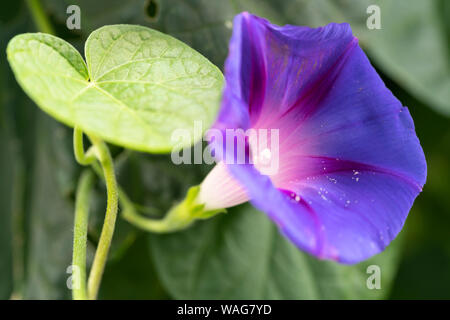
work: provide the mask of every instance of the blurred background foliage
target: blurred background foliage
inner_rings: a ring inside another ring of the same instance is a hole
[[[410,110],[428,162],[428,180],[423,192],[418,198],[399,237],[381,254],[356,266],[345,266],[317,260],[297,250],[281,236],[265,216],[248,205],[241,205],[216,218],[200,223],[185,231],[167,235],[147,234],[119,219],[100,295],[104,299],[242,299],[387,299],[450,298],[450,33],[450,1],[396,0],[366,1],[336,0],[89,0],[43,0],[43,6],[57,34],[83,52],[83,43],[92,31],[103,25],[123,23],[146,25],[179,38],[203,54],[219,67],[223,67],[234,14],[245,10],[267,18],[275,23],[317,26],[332,22],[349,22],[362,46],[390,89]],[[24,1],[1,1],[0,10],[0,299],[62,299],[71,298],[65,282],[70,275],[65,272],[71,261],[74,191],[80,170],[72,155],[72,132],[41,112],[18,86],[7,63],[5,51],[8,40],[18,33],[38,31]],[[188,187],[201,181],[211,167],[204,166],[174,166],[168,156],[141,154],[112,147],[120,182],[135,203],[152,208],[150,215],[160,215],[185,194]],[[99,236],[105,204],[104,185],[97,181],[88,239],[90,261]],[[382,272],[382,290],[368,290],[366,268],[372,264],[380,265]],[[72,3],[81,7],[81,30],[67,30],[65,23],[67,18],[66,9]],[[381,7],[381,31],[366,28],[367,8],[372,3]]]

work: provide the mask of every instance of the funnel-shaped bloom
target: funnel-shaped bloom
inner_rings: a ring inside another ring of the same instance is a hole
[[[301,249],[320,258],[335,260],[344,263],[355,263],[381,252],[400,231],[416,196],[420,193],[426,179],[426,163],[410,114],[386,87],[359,46],[348,24],[331,24],[316,29],[288,25],[281,27],[245,12],[234,18],[233,33],[225,68],[226,83],[221,112],[215,126],[225,134],[226,129],[279,129],[278,171],[263,175],[256,164],[217,164],[201,185],[198,200],[209,209],[232,206],[250,200],[253,205],[267,214],[278,226],[282,233]],[[265,149],[263,156],[271,156],[271,151]],[[250,154],[254,145],[248,140]],[[227,155],[236,156],[234,150]]]

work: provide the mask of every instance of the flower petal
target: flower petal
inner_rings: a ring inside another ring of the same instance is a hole
[[[231,124],[246,129],[251,125],[255,127],[257,122],[264,122],[270,113],[270,119],[281,115],[301,102],[301,98],[309,98],[308,93],[319,84],[321,79],[326,79],[333,66],[339,63],[340,59],[346,52],[354,39],[348,24],[332,24],[315,29],[307,27],[289,26],[279,27],[271,24],[266,20],[247,13],[243,13],[236,16],[233,23],[233,34],[230,41],[229,54],[225,65],[226,85],[222,107],[216,126],[220,128],[229,128]]]
[[[297,115],[300,111],[294,111],[283,118],[276,120],[272,126],[281,128],[281,138],[283,142],[280,153],[289,161],[284,161],[284,168],[288,168],[288,162],[296,163],[301,167],[301,156],[319,156],[357,162],[398,173],[414,180],[416,184],[423,186],[426,179],[426,163],[423,151],[416,135],[412,118],[407,108],[400,103],[385,86],[361,49],[357,45],[352,50],[338,74],[334,79],[327,93],[311,113],[298,124]],[[295,178],[295,174],[286,177]]]
[[[200,203],[205,204],[205,210],[214,210],[231,207],[248,201],[249,199],[246,191],[240,183],[229,173],[228,168],[223,162],[219,162],[210,172],[204,180],[201,185],[197,200]]]
[[[288,190],[294,194],[299,194],[303,204],[296,209],[297,214],[305,215],[305,208],[316,223],[315,229],[307,231],[314,234],[316,241],[315,246],[306,250],[321,258],[333,259],[345,263],[355,263],[368,258],[380,252],[395,238],[402,227],[415,198],[420,191],[420,187],[406,178],[386,172],[371,171],[369,169],[360,171],[347,171],[337,172],[331,175],[319,175],[303,183],[299,183]],[[303,231],[304,226],[295,222],[295,220],[284,220],[283,230],[289,237],[295,241],[296,234]],[[278,213],[284,216],[283,212]]]
[[[268,215],[279,227],[282,232],[300,248],[321,258],[337,260],[344,263],[355,263],[382,251],[399,232],[415,199],[426,181],[426,162],[409,113],[385,86],[361,49],[347,24],[332,24],[316,29],[291,26],[277,27],[260,18],[244,13],[235,18],[229,56],[226,63],[226,84],[221,113],[215,128],[263,128],[280,130],[280,171],[270,177],[262,175],[252,164],[228,165],[229,171],[245,189],[253,204]]]

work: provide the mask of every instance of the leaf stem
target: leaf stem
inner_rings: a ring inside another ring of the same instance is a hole
[[[94,163],[96,159],[96,157],[93,146],[85,153],[84,151],[83,134],[82,130],[76,126],[75,125],[73,138],[74,152],[75,158],[78,163],[82,165],[89,165]]]
[[[45,13],[41,3],[40,0],[26,0],[27,4],[34,21],[38,29],[42,32],[50,34],[55,34],[54,30]]]
[[[125,193],[121,189],[119,195],[122,208],[122,217],[129,222],[142,229],[153,232],[160,233],[168,232],[170,228],[167,219],[150,219],[140,215],[136,210],[135,206]]]
[[[107,191],[107,205],[104,223],[100,238],[88,280],[88,295],[89,299],[96,299],[100,285],[112,239],[114,232],[115,223],[117,218],[118,204],[118,188],[114,170],[113,160],[106,144],[100,139],[92,135],[88,135],[93,145],[95,153],[103,170]]]
[[[81,175],[78,184],[75,207],[74,231],[73,250],[73,260],[72,265],[77,267],[77,270],[73,270],[73,277],[77,276],[77,278],[73,278],[75,283],[73,287],[72,294],[74,300],[87,300],[86,279],[86,257],[87,235],[89,212],[89,206],[92,188],[93,186],[94,176],[91,170],[85,170]]]
[[[159,233],[165,233],[177,231],[184,229],[191,225],[194,221],[201,219],[207,219],[221,212],[226,212],[226,209],[214,210],[209,211],[204,209],[204,205],[196,203],[196,200],[199,189],[198,185],[190,188],[184,200],[176,205],[161,219],[153,219],[140,215],[136,210],[134,205],[123,191],[120,189],[120,199],[123,210],[122,211],[122,217],[130,223],[144,230]]]

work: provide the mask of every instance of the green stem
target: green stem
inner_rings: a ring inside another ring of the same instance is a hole
[[[129,222],[142,229],[149,231],[160,233],[169,232],[171,228],[170,227],[167,219],[150,219],[140,215],[136,210],[134,205],[128,197],[125,192],[119,189],[119,196],[122,208],[122,217]]]
[[[201,219],[207,219],[221,212],[226,212],[226,209],[212,210],[205,210],[203,205],[196,202],[197,195],[199,191],[199,186],[195,186],[190,188],[184,200],[175,206],[161,219],[153,219],[140,215],[136,210],[134,205],[123,191],[120,190],[120,194],[119,195],[122,207],[122,217],[130,223],[138,227],[147,231],[159,233],[165,233],[177,231],[184,229],[191,225],[194,221]]]
[[[90,198],[94,180],[94,176],[91,170],[85,170],[81,175],[78,185],[76,196],[74,229],[73,252],[73,260],[72,265],[78,268],[77,270],[73,270],[73,277],[77,276],[74,280],[75,284],[72,291],[73,299],[76,300],[87,300],[86,279],[86,257],[87,235]]]
[[[93,136],[88,136],[92,143],[91,147],[85,154],[83,143],[83,133],[80,128],[75,127],[74,132],[74,151],[76,160],[81,164],[86,165],[91,165],[94,170],[100,177],[104,179],[107,187],[107,210],[103,227],[93,264],[88,281],[88,299],[96,299],[107,258],[114,230],[114,226],[117,218],[118,202],[119,198],[123,209],[122,214],[124,219],[142,229],[153,232],[162,233],[172,232],[184,229],[192,224],[195,220],[202,219],[206,219],[226,210],[215,210],[211,211],[205,210],[203,205],[196,202],[197,195],[199,191],[199,187],[192,187],[183,201],[174,207],[161,219],[151,219],[140,215],[136,210],[134,205],[122,189],[117,184],[114,172],[113,160],[105,143],[100,139]],[[100,165],[95,160],[95,159],[99,159]]]
[[[34,21],[35,22],[38,29],[42,32],[50,34],[55,34],[54,30],[45,13],[41,4],[40,0],[27,0],[27,4],[28,6]]]
[[[89,299],[96,299],[98,294],[99,287],[104,270],[114,231],[118,208],[118,188],[114,171],[113,161],[107,145],[100,139],[92,135],[88,135],[95,149],[95,153],[102,167],[107,190],[107,205],[104,223],[100,238],[88,281],[88,295]]]
[[[85,153],[84,150],[83,137],[83,133],[81,129],[76,126],[75,125],[73,139],[74,150],[74,154],[77,162],[82,165],[89,165],[93,164],[96,160],[96,156],[94,150],[95,150],[93,146]]]

